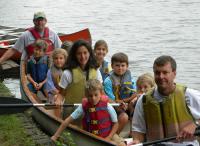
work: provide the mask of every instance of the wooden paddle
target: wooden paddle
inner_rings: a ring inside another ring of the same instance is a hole
[[[136,144],[130,144],[130,139],[131,139],[133,138],[129,138],[127,141],[128,145],[126,146],[144,146],[156,144],[169,141],[174,140],[178,137],[174,136],[172,137],[170,137],[156,140],[152,141],[145,142]],[[194,135],[196,136],[200,136],[200,127],[197,127],[195,132]]]
[[[34,107],[45,107],[47,108],[52,107],[56,107],[56,105],[55,104],[45,103],[33,104],[26,101],[22,99],[10,97],[0,97],[0,115],[7,114],[12,114],[19,113],[23,112],[29,108]],[[65,107],[69,107],[78,106],[82,104],[80,103],[76,103],[72,104],[64,104],[61,106]],[[113,103],[110,105],[115,106],[119,106],[119,103]]]

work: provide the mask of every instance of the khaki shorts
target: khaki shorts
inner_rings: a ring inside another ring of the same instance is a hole
[[[119,144],[123,142],[124,144],[124,139],[117,134],[114,134],[111,140],[115,142],[117,144]]]

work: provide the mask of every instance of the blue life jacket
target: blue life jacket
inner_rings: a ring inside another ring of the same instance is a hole
[[[129,97],[134,93],[133,90],[134,89],[132,81],[131,72],[128,70],[127,70],[124,75],[119,77],[120,76],[118,76],[113,72],[111,72],[110,76],[110,80],[111,78],[113,88],[114,94],[117,100],[122,99],[128,98]]]
[[[109,73],[108,62],[104,60],[102,66],[101,65],[100,70],[102,76],[103,82],[108,75],[109,77]]]

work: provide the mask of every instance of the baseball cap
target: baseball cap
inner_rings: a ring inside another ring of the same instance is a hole
[[[34,18],[32,19],[45,18],[46,20],[46,16],[44,12],[35,12],[34,14]]]

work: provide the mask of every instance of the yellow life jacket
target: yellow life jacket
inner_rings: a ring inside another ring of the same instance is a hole
[[[81,68],[79,66],[78,68],[72,69],[72,82],[67,88],[65,94],[65,102],[68,103],[81,103],[82,101],[83,96],[84,98],[85,92],[86,77],[85,75]],[[89,69],[89,72],[88,79],[96,79],[97,77],[97,73],[96,69]]]
[[[164,101],[159,103],[153,96],[153,94],[154,90],[149,91],[143,98],[143,103],[144,115],[146,123],[146,128],[147,130],[146,135],[147,141],[149,141],[159,139],[166,137],[176,136],[180,130],[188,124],[195,121],[194,120],[189,109],[186,104],[185,97],[185,93],[186,87],[181,85],[176,85],[176,87],[173,93],[171,93],[168,97],[164,99]]]

